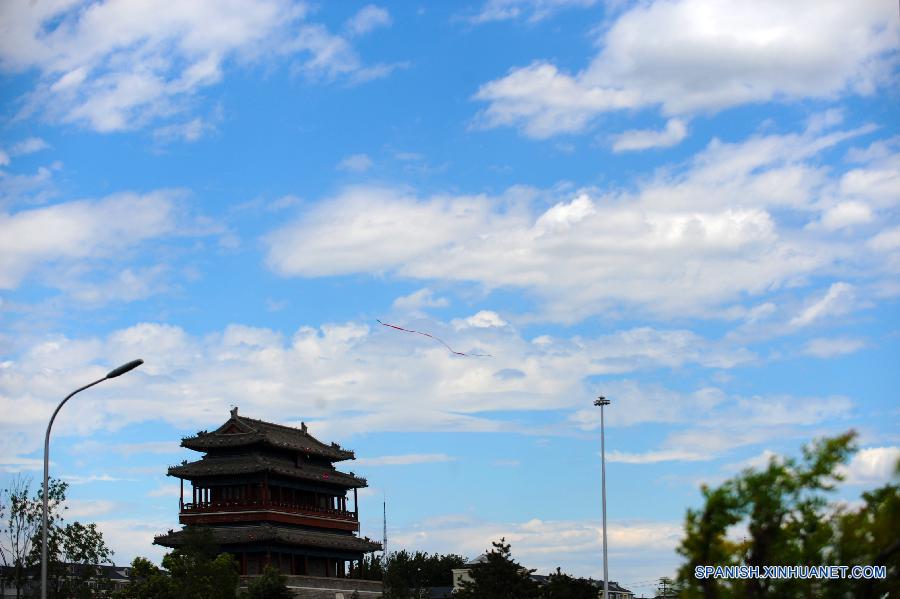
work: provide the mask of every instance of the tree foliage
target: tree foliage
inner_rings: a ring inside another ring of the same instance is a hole
[[[209,530],[201,527],[186,527],[183,545],[166,554],[162,561],[163,571],[144,558],[139,557],[134,560],[130,576],[131,584],[116,594],[117,599],[180,599],[188,597],[199,599],[236,599],[239,579],[238,566],[233,556],[227,553],[220,553]]]
[[[129,574],[129,583],[126,587],[115,593],[116,599],[175,599],[173,592],[171,580],[167,574],[147,559],[142,557],[136,557],[132,562]]]
[[[85,598],[99,596],[109,589],[109,582],[101,565],[112,564],[112,551],[105,543],[102,534],[94,523],[85,525],[77,521],[69,524],[51,526],[48,530],[48,597]],[[39,538],[32,544],[32,552],[28,559],[28,564],[36,569],[40,567],[41,553],[41,542]]]
[[[278,570],[271,566],[267,566],[261,575],[253,579],[248,585],[247,593],[241,596],[249,599],[293,599],[293,593],[287,588],[286,577]]]
[[[92,597],[102,593],[107,586],[103,571],[99,566],[111,563],[112,552],[106,544],[100,531],[95,524],[65,523],[62,517],[68,484],[51,478],[48,485],[48,597]],[[0,527],[0,562],[9,568],[8,582],[16,589],[17,597],[22,596],[29,571],[36,572],[40,570],[42,546],[43,487],[39,488],[32,494],[30,480],[17,476],[8,488],[0,492],[0,513],[2,520]],[[69,571],[67,564],[74,566]]]
[[[451,554],[446,555],[417,552],[413,553],[403,550],[388,554],[383,566],[383,579],[385,583],[385,598],[390,599],[415,599],[424,595],[426,587],[452,585],[452,569],[462,567],[466,562],[462,556]],[[381,570],[382,566],[376,560],[375,564],[367,563],[367,578],[371,578]]]
[[[896,534],[900,526],[900,502],[896,483],[863,495],[865,506],[858,510],[840,509],[828,501],[828,494],[842,478],[841,469],[855,450],[855,434],[851,432],[833,438],[820,440],[804,448],[801,459],[773,458],[764,469],[748,469],[716,488],[703,487],[704,507],[687,511],[684,539],[677,551],[686,559],[678,574],[686,597],[724,598],[729,597],[814,597],[873,596],[896,589],[900,548]],[[746,580],[696,579],[693,568],[706,565],[743,565],[760,567],[778,565],[887,565],[889,569],[887,581],[750,578]],[[746,535],[738,542],[732,533],[746,526]]]
[[[162,566],[169,572],[176,597],[193,597],[199,599],[233,599],[236,595],[239,578],[238,565],[233,556],[227,553],[220,553],[210,531],[202,527],[187,527],[184,532],[184,544],[163,557]]]
[[[597,599],[598,593],[598,587],[590,581],[578,578],[574,578],[562,572],[559,566],[555,573],[551,574],[546,584],[542,586],[540,596],[545,599]]]
[[[486,553],[486,561],[473,567],[470,572],[471,581],[463,581],[456,596],[460,599],[525,599],[539,597],[539,586],[529,577],[533,571],[524,568],[512,559],[510,545],[505,542],[505,538],[501,538],[499,542],[492,542],[493,549]]]
[[[9,573],[5,581],[16,589],[18,598],[22,595],[27,577],[26,573],[36,544],[40,556],[43,489],[38,489],[32,496],[30,479],[18,475],[12,481],[9,487],[0,491],[0,564],[8,568]],[[63,504],[68,484],[51,478],[48,482],[48,525],[51,532],[60,519],[62,511],[66,509]]]
[[[368,580],[383,580],[384,575],[383,564],[383,559],[379,556],[372,554],[366,554],[363,558],[361,567],[353,572],[355,578],[362,578]]]

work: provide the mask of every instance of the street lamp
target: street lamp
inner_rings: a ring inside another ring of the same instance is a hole
[[[41,599],[47,599],[47,575],[48,565],[47,556],[48,512],[49,508],[48,495],[49,461],[49,442],[51,429],[57,414],[65,403],[76,394],[105,380],[117,377],[130,371],[144,363],[142,359],[137,359],[120,366],[111,371],[104,377],[73,391],[59,404],[53,413],[47,427],[45,438],[44,451],[43,500],[42,523]]]
[[[601,470],[602,492],[602,517],[603,539],[603,564],[604,588],[603,599],[608,599],[608,586],[609,582],[608,571],[607,531],[606,489],[605,472],[605,443],[604,420],[604,412],[603,407],[612,403],[603,396],[594,401],[594,406],[599,406],[601,410]]]

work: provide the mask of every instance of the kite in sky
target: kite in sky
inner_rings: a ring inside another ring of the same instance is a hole
[[[451,353],[462,356],[471,357],[491,357],[490,354],[473,354],[456,351],[444,341],[438,337],[437,337],[426,332],[408,329],[384,322],[378,319],[375,319],[378,323],[386,327],[392,328],[400,331],[422,335],[428,337],[437,341],[444,345]]]

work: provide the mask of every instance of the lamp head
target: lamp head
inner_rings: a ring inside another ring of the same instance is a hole
[[[117,377],[130,371],[144,363],[143,359],[136,359],[120,366],[109,372],[106,376],[108,379]]]
[[[595,400],[593,405],[596,406],[603,406],[608,405],[612,402],[611,401],[606,399],[604,396],[598,396],[600,397],[596,400]]]

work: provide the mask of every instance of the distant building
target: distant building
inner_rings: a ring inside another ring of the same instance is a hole
[[[634,599],[634,594],[629,590],[622,587],[615,581],[609,581],[609,595],[608,599]],[[598,597],[603,597],[603,591],[604,581],[600,580],[591,580],[594,585],[598,587]]]
[[[125,567],[105,564],[93,566],[99,573],[99,578],[104,589],[109,592],[121,589],[129,583],[130,567]],[[21,597],[29,597],[40,593],[40,567],[32,567],[26,570],[26,579],[25,584],[21,590]],[[11,582],[13,567],[0,566],[0,597],[5,598],[16,597],[16,588]],[[66,577],[73,579],[80,579],[85,566],[81,564],[67,563],[65,567]],[[96,588],[96,581],[88,581],[88,586]],[[50,584],[54,584],[51,579]]]
[[[205,454],[201,459],[168,468],[168,474],[181,480],[179,523],[186,525],[202,525],[208,528],[221,549],[234,555],[240,566],[242,575],[258,575],[269,564],[288,575],[325,578],[360,578],[364,554],[382,549],[379,543],[357,536],[359,529],[357,489],[368,486],[365,479],[336,469],[334,463],[354,459],[354,453],[333,444],[325,444],[310,435],[304,423],[299,429],[240,416],[234,407],[228,420],[213,432],[202,431],[181,441],[182,446]],[[153,542],[172,549],[184,541],[184,530],[158,535]],[[365,597],[381,591],[379,581],[376,588],[347,587],[347,597],[355,590]],[[323,582],[295,580],[291,577],[290,586],[318,588]],[[347,502],[350,491],[353,496],[352,510]],[[185,480],[190,486],[185,498]]]
[[[454,592],[462,586],[463,582],[472,581],[471,570],[481,564],[486,563],[488,559],[487,554],[483,554],[466,563],[463,568],[455,569],[452,570],[453,582],[452,588]],[[630,591],[622,587],[612,580],[609,584],[609,599],[634,599],[634,594]],[[548,575],[531,574],[531,579],[541,585],[546,584],[549,579]],[[602,598],[603,592],[603,581],[588,579],[592,584],[598,587],[598,598]]]

